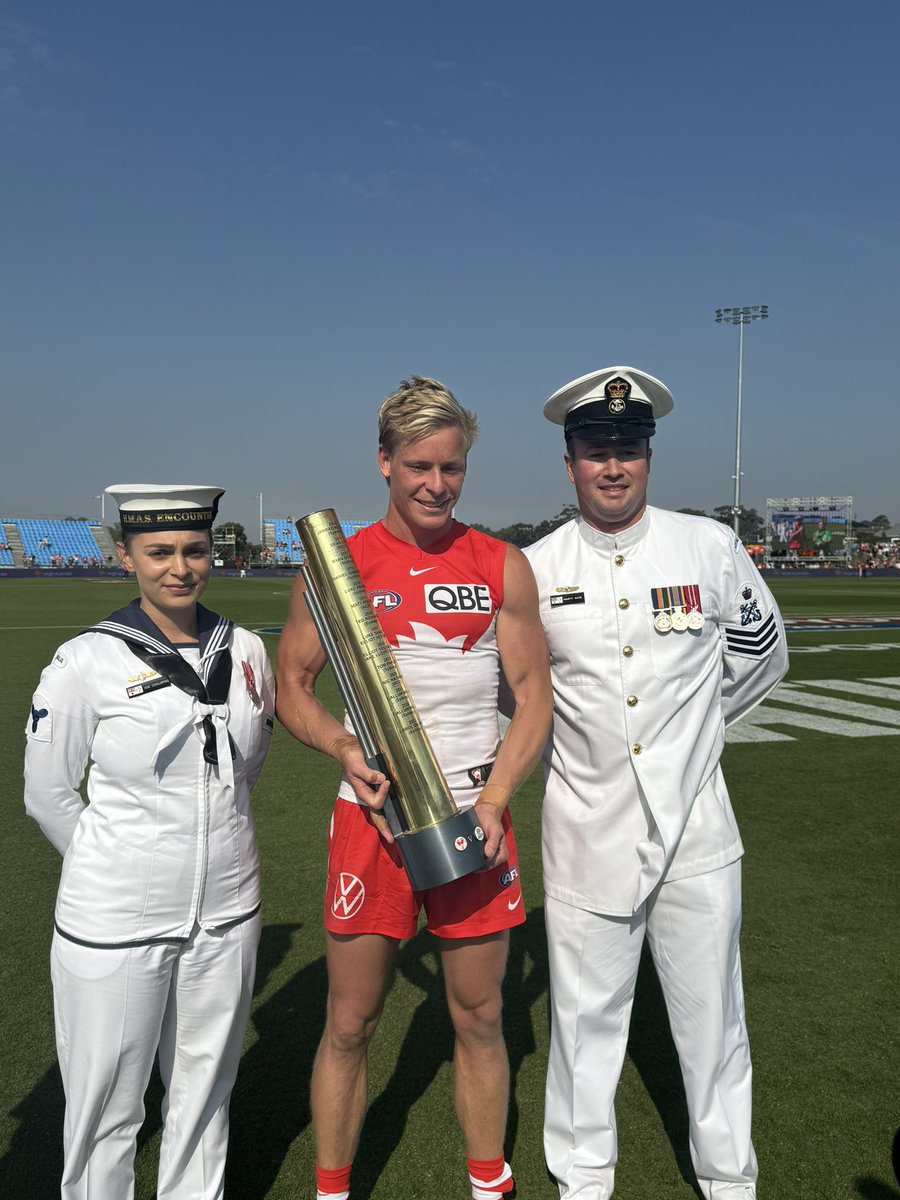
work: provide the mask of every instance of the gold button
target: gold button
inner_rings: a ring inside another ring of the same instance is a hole
[[[625,645],[622,650],[623,656],[630,658],[634,653],[634,648],[630,645]]]
[[[638,698],[633,695],[629,695],[626,700],[627,705],[632,708],[636,706],[638,702]]]
[[[634,755],[641,755],[643,748],[640,743],[634,743],[632,746],[632,751]]]
[[[618,601],[618,605],[620,609],[624,610],[629,608],[629,601],[627,598],[623,598]]]
[[[619,554],[615,556],[614,561],[615,565],[620,566],[624,564],[625,560],[623,555]]]

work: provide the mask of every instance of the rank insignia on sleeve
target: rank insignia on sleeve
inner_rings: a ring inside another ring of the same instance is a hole
[[[740,620],[742,626],[747,626],[753,623],[762,621],[762,614],[759,608],[757,600],[753,599],[746,603],[740,605]]]
[[[262,706],[262,701],[256,688],[254,672],[251,666],[248,662],[242,660],[242,666],[248,693],[253,704],[258,708]]]
[[[731,620],[736,623],[724,625],[727,652],[747,658],[760,658],[769,655],[777,643],[780,635],[775,613],[771,609],[764,596],[758,593],[750,582],[744,582],[737,589],[734,595]]]
[[[52,717],[48,704],[41,697],[35,696],[32,701],[30,714],[26,729],[27,736],[32,740],[48,742],[52,742]]]

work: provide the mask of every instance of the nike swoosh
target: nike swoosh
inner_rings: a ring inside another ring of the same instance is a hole
[[[411,576],[417,576],[423,573],[436,569],[436,566],[429,567],[420,569],[410,568],[409,572]]]
[[[511,911],[515,909],[518,906],[522,899],[521,892],[514,902],[508,900],[508,909]]]

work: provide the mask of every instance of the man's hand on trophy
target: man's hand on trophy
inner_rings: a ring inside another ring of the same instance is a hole
[[[475,803],[475,812],[485,836],[484,846],[485,864],[480,870],[489,870],[508,861],[508,851],[502,824],[502,811],[489,801],[480,801]]]
[[[381,772],[368,766],[356,737],[348,734],[334,739],[328,751],[339,763],[358,800],[370,809],[370,819],[386,842],[393,843],[395,839],[382,812],[383,807],[390,788],[390,780]]]

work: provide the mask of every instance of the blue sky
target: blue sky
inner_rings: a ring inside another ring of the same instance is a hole
[[[381,515],[386,494],[375,464],[377,404],[406,374],[436,375],[479,414],[482,426],[458,515],[495,526],[550,517],[573,498],[562,467],[561,431],[541,417],[543,400],[565,382],[600,366],[631,363],[664,379],[677,402],[656,435],[650,498],[661,506],[711,509],[732,499],[738,330],[713,323],[716,307],[768,303],[770,317],[745,333],[742,500],[761,509],[767,496],[853,495],[856,516],[900,518],[897,399],[899,226],[897,137],[900,6],[891,0],[754,3],[469,3],[146,0],[0,0],[0,278],[5,296],[0,331],[0,508],[4,515],[98,515],[101,486],[130,480],[212,482],[227,488],[220,515],[256,529],[260,490],[266,514],[297,515],[327,506],[348,517]]]

